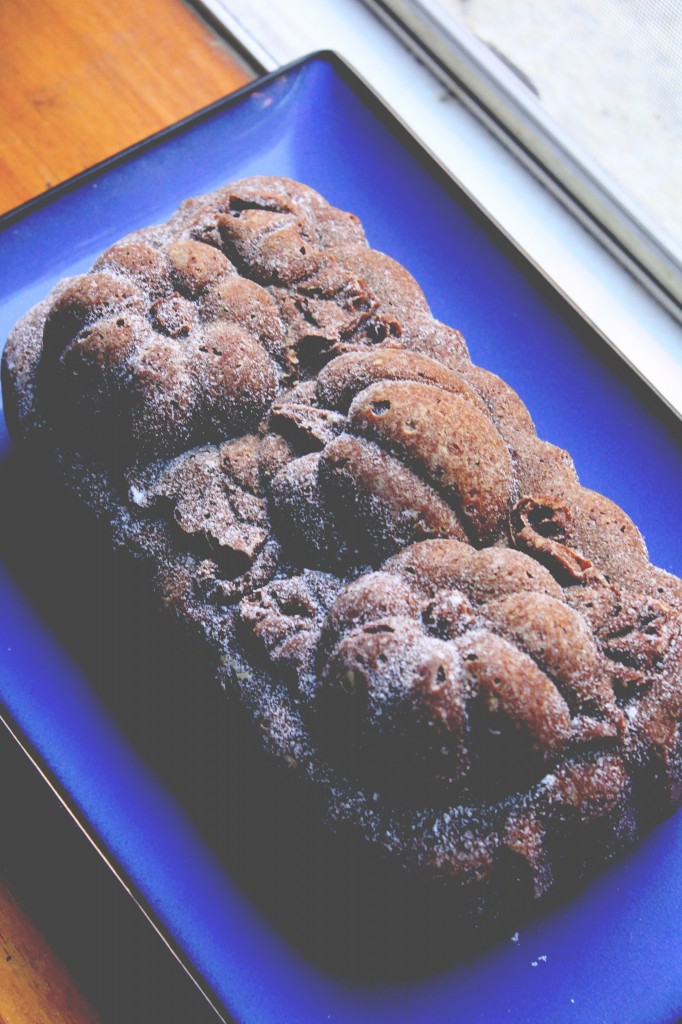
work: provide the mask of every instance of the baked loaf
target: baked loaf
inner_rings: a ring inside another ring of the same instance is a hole
[[[185,202],[167,224],[134,233],[101,255],[88,274],[62,282],[15,327],[5,350],[2,374],[11,433],[52,460],[70,489],[111,526],[114,542],[148,565],[153,586],[166,606],[201,638],[208,665],[231,699],[249,711],[266,747],[314,790],[331,825],[350,831],[408,869],[455,882],[483,909],[509,889],[531,902],[563,878],[610,856],[682,801],[682,582],[650,564],[643,538],[625,513],[606,498],[580,486],[569,454],[539,439],[522,400],[500,379],[472,363],[460,333],[434,320],[419,286],[401,265],[369,247],[357,217],[334,208],[312,189],[288,180],[260,176]]]

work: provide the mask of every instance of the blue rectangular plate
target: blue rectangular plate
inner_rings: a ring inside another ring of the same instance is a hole
[[[129,231],[166,219],[185,197],[251,174],[285,175],[310,184],[336,205],[360,215],[371,244],[402,262],[422,285],[436,317],[464,331],[474,361],[499,374],[516,389],[530,408],[541,436],[571,451],[583,483],[618,501],[643,530],[654,563],[682,574],[682,445],[678,421],[498,231],[346,65],[332,54],[317,54],[264,79],[0,220],[0,336],[61,277],[85,271],[99,252]],[[191,807],[170,788],[84,673],[77,655],[41,611],[42,574],[16,575],[16,537],[3,536],[0,548],[0,698],[5,719],[189,969],[223,1012],[242,1022],[468,1022],[597,1022],[662,1024],[680,1019],[682,1006],[682,816],[673,817],[569,900],[546,911],[489,951],[407,978],[349,977],[305,954],[246,893],[192,821]],[[6,480],[10,442],[1,434],[0,480]],[[3,508],[20,503],[20,495],[4,492]]]

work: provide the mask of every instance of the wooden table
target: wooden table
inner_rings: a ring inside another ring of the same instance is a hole
[[[0,5],[0,108],[3,125],[0,146],[0,213],[7,210],[239,87],[253,77],[224,39],[199,16],[196,10],[181,0],[14,0]],[[0,930],[0,1024],[90,1024],[111,1018],[111,1006],[92,1006],[81,992],[83,981],[69,973],[32,919],[34,915],[12,895],[22,848],[10,864],[0,843]],[[146,1019],[168,1021],[168,1011],[160,1008]],[[11,742],[0,732],[0,744]]]
[[[0,107],[3,124],[0,146],[0,212],[3,212],[237,88],[252,77],[227,44],[182,0],[16,0],[0,4]]]

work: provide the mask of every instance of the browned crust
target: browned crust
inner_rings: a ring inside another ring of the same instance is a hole
[[[461,334],[433,320],[421,290],[404,268],[368,247],[358,219],[335,209],[309,187],[282,179],[257,177],[185,203],[166,225],[138,232],[101,255],[90,273],[62,284],[14,328],[2,360],[7,418],[16,440],[30,440],[57,462],[70,488],[110,523],[115,541],[149,564],[160,600],[206,641],[207,664],[219,654],[219,679],[260,725],[265,745],[322,794],[329,822],[349,826],[403,865],[458,882],[485,901],[492,883],[519,886],[529,899],[544,894],[566,867],[607,858],[682,799],[681,582],[650,565],[642,537],[621,508],[580,486],[568,454],[539,439],[520,397],[493,375],[471,363]]]

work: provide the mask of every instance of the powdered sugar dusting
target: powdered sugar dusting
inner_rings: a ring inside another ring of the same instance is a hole
[[[64,282],[17,325],[5,351],[8,416],[16,436],[41,436],[70,486],[111,525],[115,542],[152,564],[160,599],[206,639],[207,652],[222,651],[221,685],[252,712],[268,748],[323,794],[330,821],[354,828],[400,862],[483,893],[517,887],[534,899],[552,887],[555,867],[580,847],[606,858],[638,834],[640,807],[655,798],[663,811],[679,802],[682,641],[680,581],[650,565],[642,538],[621,509],[580,485],[568,454],[538,439],[526,408],[506,384],[470,362],[461,334],[433,320],[421,290],[404,268],[368,247],[359,221],[299,183],[263,176],[187,201],[167,224],[137,232],[102,254],[90,274]]]

